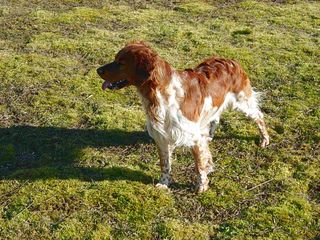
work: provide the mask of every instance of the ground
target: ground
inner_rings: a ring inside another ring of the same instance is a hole
[[[319,48],[320,2],[287,0],[279,1],[159,1],[57,0],[53,1],[37,0],[20,1],[0,0],[0,218],[0,239],[314,239],[320,239],[320,182],[319,178],[320,128],[319,90],[320,86]],[[271,145],[263,150],[258,145],[258,131],[255,125],[243,116],[227,111],[210,146],[215,161],[215,171],[210,177],[210,190],[202,194],[194,193],[194,163],[189,149],[181,148],[175,152],[173,166],[174,182],[170,191],[159,190],[154,187],[160,175],[159,162],[155,145],[145,132],[145,116],[134,87],[113,92],[101,90],[102,81],[96,74],[97,67],[111,60],[118,50],[132,40],[146,40],[161,56],[178,69],[191,68],[213,54],[238,60],[247,72],[256,90],[262,92],[262,107],[271,137]]]

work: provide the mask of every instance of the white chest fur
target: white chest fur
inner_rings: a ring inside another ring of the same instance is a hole
[[[192,146],[199,141],[208,140],[209,136],[209,126],[210,122],[217,118],[216,113],[220,114],[217,108],[212,108],[212,100],[210,96],[206,98],[199,118],[197,122],[190,121],[185,117],[180,109],[180,101],[183,100],[184,92],[180,79],[177,75],[173,75],[172,79],[166,90],[167,101],[159,91],[157,91],[157,98],[159,105],[156,110],[157,120],[152,119],[147,114],[147,128],[150,135],[157,143],[165,142],[174,146]],[[146,99],[142,99],[146,108],[148,104]]]

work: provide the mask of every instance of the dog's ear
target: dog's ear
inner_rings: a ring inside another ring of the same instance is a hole
[[[137,75],[138,75],[140,79],[145,80],[146,80],[150,77],[151,73],[150,71],[146,71],[143,67],[139,67],[138,69],[137,67]]]
[[[142,51],[144,52],[140,52],[136,57],[136,73],[139,78],[141,82],[141,83],[146,80],[149,79],[156,66],[157,59],[157,55],[151,52],[147,51]]]

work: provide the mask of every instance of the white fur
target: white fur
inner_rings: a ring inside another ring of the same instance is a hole
[[[182,86],[180,77],[176,74],[174,74],[170,83],[166,90],[169,97],[167,102],[158,90],[157,92],[157,96],[159,104],[157,111],[157,115],[158,121],[154,121],[148,117],[147,128],[150,135],[156,142],[169,144],[175,147],[178,146],[186,146],[190,147],[195,145],[196,142],[209,140],[209,126],[210,122],[220,118],[222,111],[226,108],[227,104],[223,104],[219,109],[212,106],[212,99],[210,96],[205,99],[200,115],[199,120],[195,122],[189,120],[185,117],[180,109],[180,101],[183,100],[184,95],[184,91]],[[145,99],[144,101],[145,105],[147,104]],[[227,97],[226,100],[230,101]]]

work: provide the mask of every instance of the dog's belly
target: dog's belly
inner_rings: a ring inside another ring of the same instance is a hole
[[[194,123],[187,123],[181,124],[181,122],[177,122],[176,119],[166,119],[163,123],[148,121],[147,125],[148,133],[156,142],[160,143],[164,142],[174,146],[193,146],[196,140],[201,138],[200,129],[198,124]]]
[[[205,101],[203,108],[201,112],[200,117],[197,122],[190,121],[184,116],[180,109],[176,107],[177,105],[166,106],[168,107],[163,106],[162,109],[159,109],[159,117],[158,121],[148,119],[147,125],[148,133],[156,142],[160,143],[165,142],[171,145],[176,146],[186,146],[190,147],[195,145],[196,142],[201,141],[206,141],[210,139],[209,130],[210,126],[210,122],[214,121],[220,117],[221,111],[216,107],[212,107],[212,101],[210,96]]]

